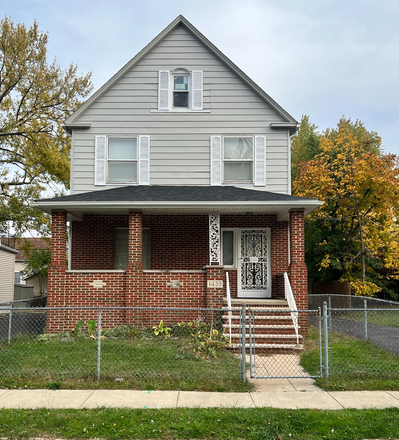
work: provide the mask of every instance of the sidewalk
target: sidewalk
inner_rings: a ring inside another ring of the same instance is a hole
[[[0,390],[0,408],[35,408],[62,409],[68,408],[77,409],[92,409],[101,407],[142,409],[149,408],[177,408],[192,407],[205,408],[209,407],[250,408],[268,407],[290,409],[309,408],[314,409],[337,410],[347,408],[354,408],[358,409],[399,407],[399,391],[346,391],[326,392],[313,385],[309,379],[276,379],[274,380],[263,380],[255,392],[247,393],[227,393],[205,392],[175,391],[100,390]]]

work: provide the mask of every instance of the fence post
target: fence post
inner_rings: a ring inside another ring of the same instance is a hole
[[[97,356],[97,380],[100,381],[101,361],[101,307],[99,307],[98,310],[98,330],[97,341],[98,345]]]
[[[241,316],[242,328],[241,340],[242,358],[241,372],[242,376],[242,380],[245,384],[246,380],[246,305],[242,304]]]
[[[329,360],[328,353],[329,355],[328,332],[328,313],[327,302],[323,301],[323,327],[324,349],[324,378],[328,380],[329,374]]]
[[[368,329],[367,312],[367,299],[364,299],[364,311],[365,333],[365,340],[369,339],[368,338]]]
[[[9,346],[11,341],[12,323],[12,319],[13,303],[11,303],[10,306],[9,320],[8,337],[8,344]]]
[[[320,307],[318,307],[318,317],[319,337],[319,367],[320,369],[319,372],[321,378],[323,375],[323,353],[322,334],[322,312]]]

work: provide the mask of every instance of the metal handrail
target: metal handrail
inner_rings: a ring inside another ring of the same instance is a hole
[[[230,342],[231,344],[232,336],[232,312],[231,295],[230,290],[229,275],[227,271],[226,274],[226,291],[228,310],[228,314],[229,330]]]
[[[293,294],[287,272],[284,272],[284,282],[285,296],[286,300],[288,303],[293,323],[294,326],[297,339],[297,344],[299,344],[299,332],[298,315],[298,311],[295,299]]]

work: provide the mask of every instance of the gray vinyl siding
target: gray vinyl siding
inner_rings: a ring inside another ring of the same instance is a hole
[[[114,187],[116,185],[94,186],[94,151],[96,135],[150,136],[150,185],[210,185],[210,135],[230,136],[235,135],[266,136],[266,187],[256,188],[281,193],[289,193],[289,142],[288,131],[283,129],[275,130],[270,128],[270,122],[285,122],[283,118],[188,31],[180,25],[84,112],[76,122],[89,122],[92,128],[84,130],[74,130],[72,155],[71,192],[77,193]],[[173,70],[180,67],[190,70],[203,70],[203,100],[204,112],[158,112],[158,70]]]

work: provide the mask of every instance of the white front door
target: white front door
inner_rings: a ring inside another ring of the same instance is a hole
[[[240,252],[238,268],[239,268],[238,296],[250,298],[271,298],[270,259],[270,229],[247,229],[241,230],[240,243]]]

